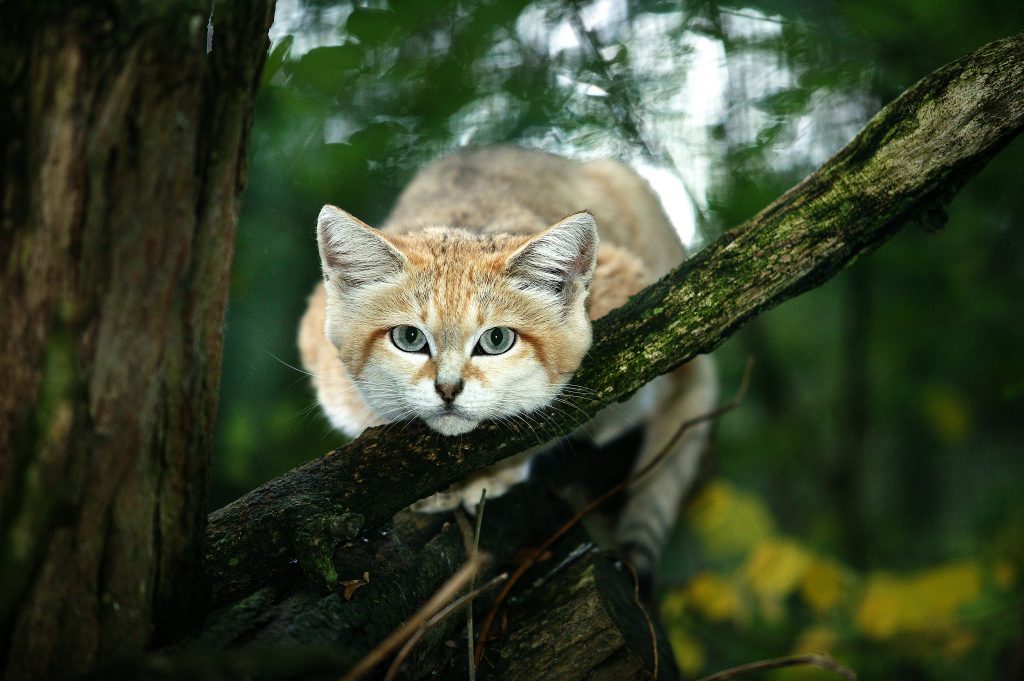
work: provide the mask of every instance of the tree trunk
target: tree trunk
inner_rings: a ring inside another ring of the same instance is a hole
[[[211,18],[209,2],[183,0],[171,3],[1,3],[0,18],[0,368],[0,675],[5,679],[72,678],[107,660],[131,654],[182,626],[202,591],[201,561],[206,481],[221,362],[222,325],[252,104],[267,48],[273,1],[220,2]]]

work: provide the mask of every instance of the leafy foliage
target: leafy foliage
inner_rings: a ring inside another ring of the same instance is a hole
[[[826,653],[855,664],[865,678],[895,678],[910,664],[931,678],[962,678],[963,669],[983,668],[998,647],[1019,632],[1017,605],[1022,594],[1018,567],[1011,558],[988,555],[957,558],[904,572],[881,569],[858,571],[798,539],[780,534],[765,501],[722,480],[710,484],[693,503],[684,528],[696,541],[692,550],[704,563],[678,587],[665,593],[661,611],[670,629],[674,648],[683,670],[690,674],[736,662],[736,641],[749,645],[747,656],[768,657],[784,654]],[[818,676],[819,672],[793,670],[777,673],[781,677]]]

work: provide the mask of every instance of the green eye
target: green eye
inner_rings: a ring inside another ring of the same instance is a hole
[[[516,335],[514,331],[507,327],[495,327],[485,330],[478,342],[476,354],[500,355],[506,352],[511,348],[515,341]]]
[[[403,325],[392,328],[390,334],[392,341],[398,348],[406,352],[420,352],[424,350],[427,344],[425,334],[419,329],[415,327],[407,325]]]

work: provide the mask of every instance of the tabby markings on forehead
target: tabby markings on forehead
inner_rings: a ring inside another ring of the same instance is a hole
[[[413,294],[414,297],[421,310],[421,318],[426,321],[427,310],[430,300],[432,291],[429,280],[421,279],[417,281]]]
[[[442,346],[449,347],[458,343],[459,337],[459,329],[455,323],[447,323],[442,326],[440,343]]]

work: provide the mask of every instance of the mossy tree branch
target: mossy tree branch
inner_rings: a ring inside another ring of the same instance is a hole
[[[1024,37],[1023,33],[989,45],[930,74],[880,111],[847,146],[820,168],[749,221],[733,229],[665,277],[595,324],[595,344],[574,381],[593,390],[596,400],[573,398],[574,409],[548,410],[543,417],[550,437],[572,431],[597,411],[603,402],[625,399],[646,382],[701,353],[710,352],[751,317],[828,280],[859,255],[870,252],[910,221],[944,221],[943,206],[974,173],[1024,129]],[[332,579],[331,550],[347,535],[385,523],[398,510],[465,477],[469,473],[537,444],[535,432],[487,423],[466,437],[442,438],[420,424],[400,429],[373,429],[353,443],[267,483],[210,516],[206,561],[218,603],[246,594],[288,568],[290,559],[300,558],[309,576]]]

